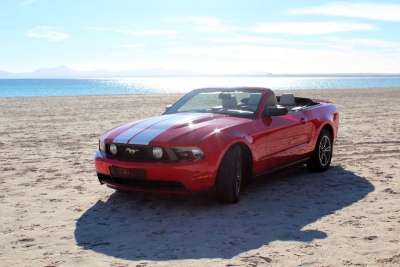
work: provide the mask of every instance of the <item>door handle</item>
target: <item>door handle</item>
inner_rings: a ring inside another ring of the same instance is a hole
[[[305,124],[307,121],[303,118],[301,118],[300,121],[301,123]]]

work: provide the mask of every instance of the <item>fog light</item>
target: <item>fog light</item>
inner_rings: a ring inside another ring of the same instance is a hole
[[[153,147],[152,151],[154,158],[158,159],[162,158],[163,154],[163,149],[160,147]]]
[[[110,151],[112,155],[116,155],[118,151],[117,146],[115,144],[111,144],[110,147]]]

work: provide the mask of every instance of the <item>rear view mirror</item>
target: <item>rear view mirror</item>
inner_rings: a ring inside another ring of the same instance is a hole
[[[220,93],[218,97],[220,99],[230,99],[232,97],[231,94],[221,93]]]
[[[173,105],[168,105],[165,107],[165,111],[166,111]]]

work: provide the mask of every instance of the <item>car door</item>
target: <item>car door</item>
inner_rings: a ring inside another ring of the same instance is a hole
[[[285,115],[267,117],[262,119],[265,128],[266,142],[266,148],[267,168],[272,169],[299,160],[303,157],[308,139],[308,137],[310,130],[310,125],[305,114],[301,111],[296,112],[292,112]]]

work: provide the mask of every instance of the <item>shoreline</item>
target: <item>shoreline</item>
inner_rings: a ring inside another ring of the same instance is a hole
[[[110,94],[88,95],[71,95],[49,96],[16,96],[4,97],[0,96],[0,100],[3,99],[15,99],[38,98],[59,98],[66,97],[64,98],[83,97],[118,97],[141,96],[152,96],[156,95],[161,96],[167,96],[165,95],[172,96],[177,95],[182,96],[187,93],[149,93],[147,94]],[[395,87],[377,87],[355,88],[344,88],[322,89],[292,89],[294,90],[288,89],[277,89],[269,88],[276,92],[291,92],[296,94],[296,92],[302,92],[302,91],[306,92],[311,91],[311,92],[322,91],[340,91],[347,90],[351,91],[356,90],[400,90],[400,86]],[[268,88],[270,87],[265,87]]]
[[[395,266],[400,264],[400,147],[400,125],[397,106],[389,104],[400,98],[400,86],[386,89],[376,88],[285,90],[273,90],[277,92],[292,92],[297,96],[326,99],[333,101],[339,109],[340,122],[338,139],[334,147],[332,167],[324,173],[312,173],[302,166],[292,168],[275,173],[266,179],[258,179],[245,190],[239,203],[234,205],[221,205],[211,196],[180,197],[154,194],[123,194],[100,185],[94,170],[93,156],[97,149],[99,136],[108,129],[123,123],[162,114],[166,105],[173,103],[185,94],[65,96],[0,98],[1,168],[0,217],[0,254],[3,266],[179,266],[276,266],[329,266],[346,265]]]

